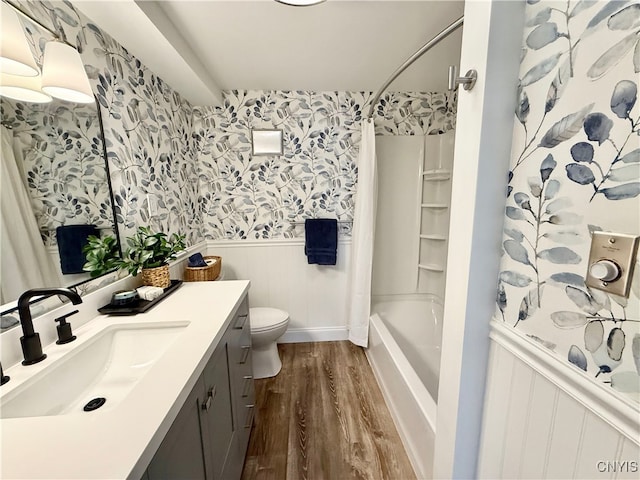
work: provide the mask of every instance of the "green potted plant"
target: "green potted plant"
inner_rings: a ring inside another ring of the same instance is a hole
[[[120,268],[121,259],[117,241],[115,237],[110,235],[99,237],[91,235],[88,238],[88,243],[82,248],[85,255],[86,262],[83,266],[83,270],[90,273],[91,278],[97,277],[103,274],[114,270]]]
[[[115,238],[110,236],[99,239],[90,240],[84,250],[88,261],[84,266],[84,271],[90,271],[93,277],[101,274],[93,272],[105,272],[115,268],[126,269],[130,274],[135,276],[142,272],[142,284],[167,288],[170,284],[168,261],[175,259],[178,252],[185,248],[185,235],[173,234],[169,237],[164,232],[154,232],[148,227],[139,227],[134,235],[126,238],[127,249],[122,258],[118,255]]]
[[[165,288],[170,285],[169,270],[167,262],[176,258],[177,253],[185,248],[185,235],[173,234],[169,237],[163,232],[154,233],[149,227],[139,227],[137,231],[133,236],[126,239],[128,248],[121,261],[121,266],[134,276],[142,271],[142,280],[144,285],[151,285]]]

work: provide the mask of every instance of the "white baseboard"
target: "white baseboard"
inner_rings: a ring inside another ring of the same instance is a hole
[[[335,341],[348,340],[348,329],[345,327],[320,327],[316,328],[304,328],[288,329],[282,337],[281,336],[277,343],[293,343],[312,342]]]

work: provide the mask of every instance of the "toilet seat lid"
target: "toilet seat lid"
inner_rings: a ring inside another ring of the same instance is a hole
[[[250,314],[251,330],[255,331],[273,328],[289,321],[289,316],[287,312],[279,309],[268,307],[252,307],[250,310]]]

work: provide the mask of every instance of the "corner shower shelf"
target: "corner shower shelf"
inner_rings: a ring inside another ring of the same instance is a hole
[[[434,264],[418,264],[418,269],[434,272],[444,272],[444,267]]]
[[[423,208],[438,209],[447,209],[448,207],[448,205],[446,204],[430,203],[425,203],[421,204],[422,209]]]
[[[443,235],[431,234],[421,234],[420,237],[421,239],[434,240],[439,241],[443,241],[447,240],[447,237]]]
[[[443,181],[451,179],[451,171],[444,169],[435,169],[433,170],[428,170],[423,172],[424,180],[429,181]]]

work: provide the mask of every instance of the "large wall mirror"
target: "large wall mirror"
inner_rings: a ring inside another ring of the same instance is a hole
[[[1,206],[2,212],[0,265],[2,269],[0,312],[2,316],[2,331],[15,326],[17,317],[14,312],[19,295],[29,288],[71,286],[83,294],[111,280],[114,275],[95,280],[77,264],[85,262],[78,255],[77,242],[91,234],[100,236],[111,235],[118,239],[99,104],[73,103],[55,99],[49,103],[29,103],[0,96],[2,132],[2,173],[0,177],[2,197]],[[42,54],[40,48],[52,35],[25,19],[20,18],[37,60]],[[54,298],[38,301],[31,307],[34,316],[59,305],[60,299]]]

